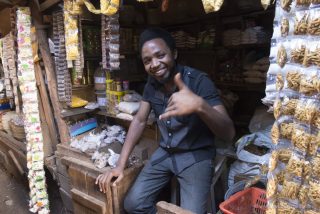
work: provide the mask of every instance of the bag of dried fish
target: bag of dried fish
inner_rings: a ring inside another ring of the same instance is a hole
[[[300,7],[304,8],[309,7],[310,3],[311,5],[311,0],[296,0],[295,3],[298,8]]]
[[[307,150],[308,150],[311,139],[310,129],[307,127],[300,125],[297,124],[292,134],[292,143],[296,149],[298,151],[303,154],[306,154]],[[296,176],[302,176],[300,175],[302,174],[298,175]],[[290,161],[289,162],[290,164]]]
[[[286,49],[287,48],[283,45],[285,44],[280,44],[278,45],[277,56],[277,60],[276,60],[278,64],[282,69],[286,63],[288,59]]]
[[[300,155],[296,153],[293,153],[289,161],[286,169],[288,173],[289,173],[294,176],[301,177],[302,177],[305,164],[305,160],[306,161],[303,155]]]
[[[319,8],[315,8],[311,10],[310,9],[310,13],[308,22],[308,26],[307,31],[309,35],[314,35],[319,36],[320,34],[320,10]]]
[[[310,201],[312,205],[316,207],[318,210],[320,207],[320,183],[319,181],[315,179],[311,179],[309,182],[309,186],[308,195]]]
[[[306,46],[306,52],[304,57],[303,64],[304,66],[308,67],[312,65],[320,66],[320,44],[318,40],[315,40],[308,42]]]
[[[293,204],[289,203],[285,200],[279,200],[278,209],[277,208],[277,213],[286,214],[302,214],[303,212],[298,209],[298,205]]]
[[[290,56],[291,62],[301,64],[302,66],[303,62],[306,49],[306,41],[303,39],[295,39],[291,40],[291,45]]]
[[[276,200],[268,200],[267,205],[266,214],[277,214],[277,205]]]
[[[297,11],[295,16],[294,27],[294,35],[305,35],[307,34],[308,22],[308,15],[309,17],[308,11]]]
[[[292,0],[280,0],[280,5],[282,9],[288,12],[292,9],[291,8]]]
[[[312,122],[314,119],[316,114],[319,110],[319,101],[315,99],[301,98],[298,103],[295,113],[295,118],[302,122],[303,122],[307,124],[312,124]]]
[[[312,67],[308,69],[305,69],[301,78],[300,83],[299,92],[305,95],[309,96],[313,96],[317,97],[320,81],[317,69],[313,67]]]
[[[279,198],[294,200],[297,200],[302,181],[300,180],[302,179],[291,177],[293,176],[286,176],[286,177],[282,186],[280,186],[278,191],[279,193]]]
[[[314,156],[319,152],[320,144],[320,131],[317,129],[312,129],[311,136],[311,138],[307,154],[309,156]],[[320,110],[316,111],[319,112],[319,111]],[[320,173],[319,176],[320,178]],[[320,164],[320,162],[318,163]],[[318,166],[320,167],[320,165]]]
[[[294,70],[289,70],[286,76],[287,86],[289,88],[296,91],[299,91],[301,78],[302,74],[300,73],[299,69],[292,69]]]

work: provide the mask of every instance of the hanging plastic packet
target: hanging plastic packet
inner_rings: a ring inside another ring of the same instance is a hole
[[[274,112],[274,116],[277,120],[280,116],[286,115],[290,116],[289,115],[293,116],[295,114],[295,110],[297,106],[299,98],[299,94],[293,91],[286,91],[284,90],[280,92],[274,104],[274,109],[273,107]]]
[[[312,65],[315,65],[320,66],[320,44],[318,40],[315,40],[308,42],[306,46],[306,51],[303,63],[304,66],[308,67]]]
[[[286,69],[286,84],[285,88],[287,88],[298,92],[300,87],[301,77],[302,76],[301,72],[301,68],[296,66],[288,66],[288,67],[284,69]]]
[[[280,6],[284,11],[289,12],[290,12],[292,5],[293,0],[280,0]]]
[[[307,154],[310,158],[310,156],[314,156],[319,152],[320,148],[319,145],[320,147],[320,134],[319,129],[315,128],[311,128],[311,139],[310,141],[308,150]],[[319,112],[318,110],[317,112]],[[319,177],[320,179],[320,176]]]
[[[307,33],[308,24],[308,20],[309,12],[307,11],[297,11],[295,15],[294,28],[294,35],[306,35]]]
[[[320,184],[319,180],[315,179],[311,179],[309,182],[308,199],[309,197],[310,202],[315,208],[319,209],[320,207]]]
[[[286,168],[287,173],[291,174],[293,176],[302,177],[304,168],[306,161],[303,155],[301,155],[297,153],[293,153],[290,159]]]
[[[267,204],[266,213],[267,214],[277,214],[277,205],[276,200],[268,200]]]
[[[288,60],[287,50],[288,50],[285,43],[278,43],[277,50],[277,56],[276,61],[278,65],[279,65],[282,69],[287,62]]]
[[[307,31],[309,35],[313,35],[318,36],[320,35],[320,8],[315,8],[311,10],[310,9],[310,13],[308,22],[308,26]]]
[[[301,179],[293,177],[289,175],[286,175],[286,177],[282,186],[279,187],[279,198],[282,199],[288,200],[288,199],[293,203],[298,204],[298,196],[300,187],[302,183]]]
[[[297,204],[292,204],[288,202],[285,200],[279,200],[278,205],[277,213],[296,214],[301,214],[301,213],[298,208],[299,208]]]
[[[301,98],[299,101],[295,111],[295,118],[300,121],[309,125],[313,123],[312,122],[314,119],[317,111],[319,111],[319,101],[316,99]]]
[[[320,129],[320,111],[317,111],[312,122],[312,125],[318,129]]]
[[[297,152],[304,155],[307,153],[311,139],[310,129],[309,127],[298,124],[296,124],[292,136],[292,143],[294,147]],[[302,172],[298,174],[295,175],[301,177],[302,173]],[[289,163],[290,165],[290,160]]]
[[[295,4],[296,8],[301,9],[308,9],[311,3],[311,0],[295,0]]]
[[[309,67],[311,68],[305,69],[303,70],[303,74],[302,74],[300,82],[299,92],[307,96],[311,97],[318,98],[318,93],[320,86],[319,72],[317,68],[313,67]]]
[[[305,53],[306,49],[306,45],[307,41],[303,39],[294,39],[292,40],[291,41],[291,45],[290,58],[292,63],[296,63],[302,65],[303,63]]]

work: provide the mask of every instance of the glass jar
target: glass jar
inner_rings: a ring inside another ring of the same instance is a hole
[[[103,71],[101,63],[100,63],[99,67],[95,70],[94,77],[94,87],[96,91],[104,91],[105,93],[106,87],[106,76],[104,71]]]

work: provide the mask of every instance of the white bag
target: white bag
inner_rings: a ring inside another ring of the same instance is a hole
[[[120,102],[118,106],[119,111],[132,115],[136,114],[139,109],[140,105],[140,102]]]

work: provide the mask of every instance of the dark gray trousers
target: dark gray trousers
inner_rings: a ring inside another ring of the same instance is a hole
[[[173,168],[172,159],[169,157],[161,162],[152,166],[149,162],[145,166],[137,178],[134,184],[129,191],[124,202],[124,207],[127,212],[131,214],[152,214],[156,213],[156,208],[155,204],[158,195],[162,189],[171,179],[174,174]],[[211,160],[205,160],[194,164],[184,170],[176,176],[180,185],[181,207],[197,214],[201,214],[206,213],[207,206],[207,202],[210,191],[211,180],[213,175],[214,170],[213,161]]]

